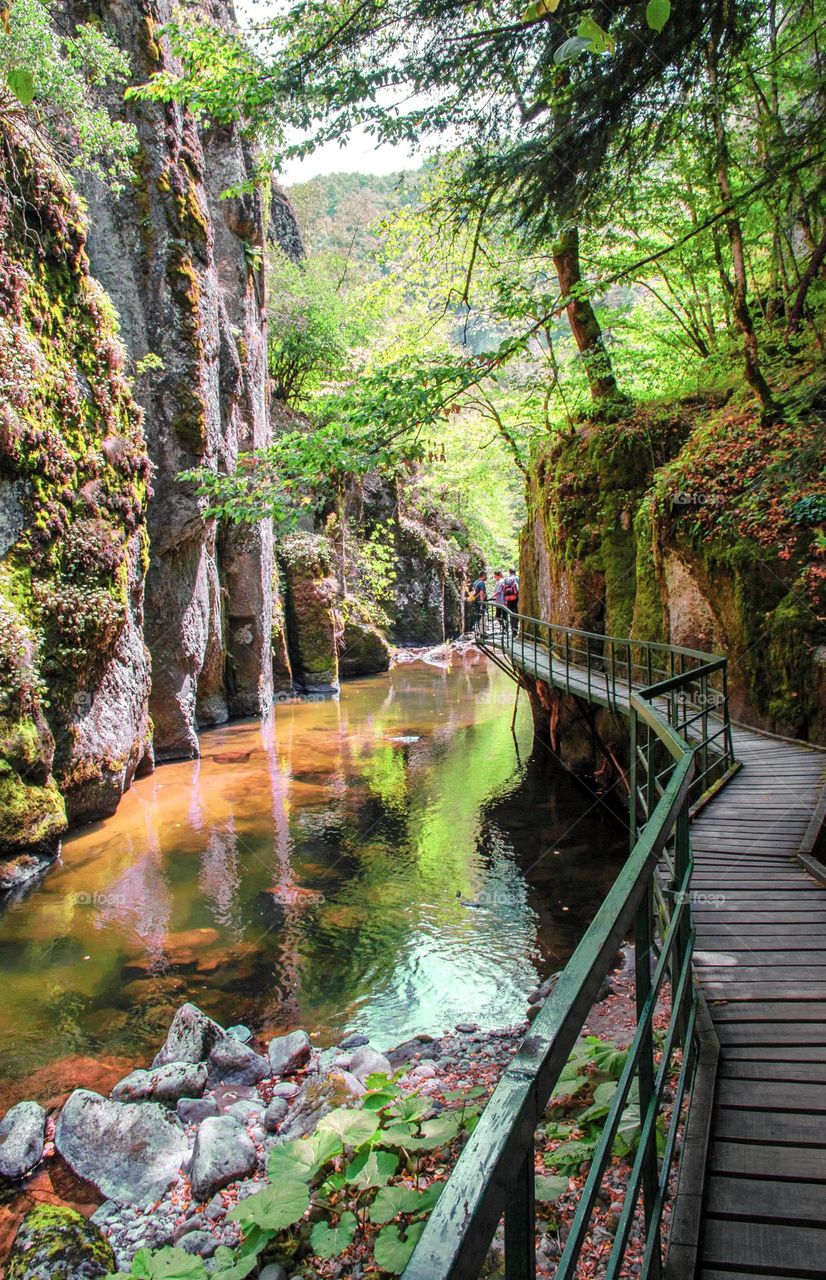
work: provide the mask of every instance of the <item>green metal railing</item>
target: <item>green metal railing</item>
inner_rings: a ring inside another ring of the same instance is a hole
[[[476,1280],[504,1214],[506,1280],[533,1280],[535,1272],[534,1136],[565,1064],[621,944],[634,930],[637,1027],[557,1269],[556,1280],[573,1278],[615,1140],[635,1080],[639,1086],[640,1136],[604,1277],[613,1280],[622,1273],[634,1220],[640,1215],[646,1242],[641,1277],[659,1277],[664,1259],[661,1225],[682,1112],[696,1065],[695,1025],[697,1005],[691,967],[694,936],[691,914],[689,820],[691,801],[734,766],[726,684],[726,660],[688,649],[613,638],[559,627],[485,606],[477,617],[476,636],[488,654],[512,673],[532,675],[628,716],[630,724],[629,774],[631,849],[629,858],[498,1085],[467,1144],[404,1272],[403,1280]],[[671,1016],[660,1047],[655,1049],[653,1018],[666,981],[671,985]],[[662,1151],[658,1154],[658,1120],[669,1089],[670,1119]]]

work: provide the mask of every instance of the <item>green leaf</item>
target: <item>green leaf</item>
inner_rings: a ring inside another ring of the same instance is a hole
[[[370,1111],[378,1111],[390,1105],[394,1100],[395,1095],[392,1092],[378,1092],[368,1093],[362,1100],[364,1108]]]
[[[372,1222],[380,1225],[388,1222],[400,1214],[418,1214],[430,1211],[435,1205],[444,1188],[445,1183],[434,1183],[424,1191],[398,1186],[386,1187],[379,1190],[371,1207],[369,1215]]]
[[[323,1118],[318,1127],[318,1131],[336,1134],[344,1145],[356,1147],[369,1140],[381,1126],[377,1115],[361,1110],[338,1108]]]
[[[382,1270],[399,1275],[405,1268],[424,1229],[424,1221],[408,1226],[404,1239],[395,1227],[387,1226],[376,1236],[374,1248],[374,1257],[377,1264]]]
[[[577,29],[577,36],[581,39],[590,41],[594,53],[613,53],[616,49],[616,40],[608,33],[590,16],[584,16]]]
[[[215,1268],[210,1274],[211,1280],[243,1280],[258,1268],[259,1263],[257,1254],[252,1254],[236,1260],[234,1252],[225,1246],[220,1246],[214,1255],[216,1264]]]
[[[403,1147],[414,1140],[415,1125],[411,1123],[400,1123],[390,1125],[377,1135],[379,1145],[395,1147]]]
[[[425,1115],[431,1106],[429,1101],[417,1096],[410,1096],[399,1100],[394,1109],[395,1113],[404,1121],[417,1121]]]
[[[568,1177],[561,1175],[552,1176],[539,1175],[535,1176],[535,1197],[537,1201],[544,1203],[556,1201],[562,1194],[568,1190]]]
[[[554,54],[554,62],[559,65],[577,58],[592,47],[590,41],[576,36],[567,39],[557,48]]]
[[[7,82],[11,91],[24,107],[28,107],[33,102],[35,94],[35,87],[33,74],[27,70],[19,69],[12,69],[7,76]]]
[[[348,1166],[346,1171],[347,1181],[360,1190],[365,1190],[372,1187],[383,1187],[396,1172],[399,1158],[391,1152],[371,1150],[356,1157]]]
[[[650,28],[659,33],[663,30],[670,17],[671,7],[670,0],[648,0],[645,13],[646,22]]]
[[[295,1178],[281,1178],[278,1182],[266,1187],[263,1191],[240,1202],[227,1215],[228,1220],[239,1222],[243,1229],[246,1225],[257,1226],[268,1231],[279,1231],[291,1226],[303,1217],[310,1203],[310,1194],[306,1183]]]
[[[309,1139],[297,1139],[273,1148],[268,1159],[268,1174],[273,1181],[281,1177],[311,1180],[322,1166],[343,1152],[343,1144],[339,1136],[319,1129]]]
[[[355,1236],[357,1222],[353,1212],[343,1212],[335,1228],[322,1221],[316,1222],[311,1231],[310,1242],[315,1254],[323,1258],[332,1258],[337,1256],[351,1245]]]
[[[131,1277],[138,1277],[142,1280],[207,1280],[207,1273],[202,1259],[195,1257],[179,1247],[165,1247],[155,1252],[145,1247],[138,1250],[132,1261]]]

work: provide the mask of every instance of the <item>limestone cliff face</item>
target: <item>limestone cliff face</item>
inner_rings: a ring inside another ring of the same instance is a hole
[[[817,495],[822,454],[822,424],[764,427],[752,416],[701,402],[639,412],[622,424],[594,424],[547,448],[535,463],[529,488],[529,518],[522,542],[522,610],[563,625],[609,634],[659,640],[728,654],[732,716],[771,731],[821,742],[826,741],[826,661],[824,657],[817,533],[826,505]],[[557,733],[560,697],[540,689],[535,706],[564,751],[564,733]],[[606,742],[617,737],[606,725]]]
[[[112,306],[89,271],[84,220],[77,197],[43,151],[4,127],[0,149],[0,891],[27,882],[55,852],[66,823],[111,814],[141,763],[151,764],[148,715],[149,661],[142,635],[149,466]]]
[[[266,232],[263,199],[256,193],[222,200],[222,194],[252,177],[254,157],[238,132],[230,128],[201,129],[181,108],[138,104],[122,109],[136,126],[141,141],[135,189],[119,199],[99,187],[85,191],[90,205],[89,259],[122,318],[125,342],[136,363],[152,356],[154,367],[140,375],[135,392],[145,412],[145,431],[155,475],[149,521],[151,556],[146,588],[146,638],[152,657],[151,709],[157,759],[197,755],[197,729],[235,716],[265,713],[272,698],[272,535],[267,521],[251,529],[218,531],[214,522],[204,522],[204,504],[178,474],[198,466],[231,472],[240,453],[267,441],[265,301],[261,257]],[[78,6],[78,16],[97,16],[131,55],[135,79],[143,80],[170,63],[159,28],[172,12],[171,0],[98,0]],[[201,7],[213,20],[228,23],[234,19],[231,3],[205,0]]]

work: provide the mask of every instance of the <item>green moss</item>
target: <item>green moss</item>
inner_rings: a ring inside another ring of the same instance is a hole
[[[111,1247],[92,1224],[76,1211],[61,1206],[39,1205],[28,1212],[24,1218],[6,1264],[6,1280],[94,1280],[116,1271],[116,1261]]]
[[[66,829],[66,814],[63,799],[53,783],[43,786],[28,785],[5,761],[0,760],[0,848],[8,855],[41,847],[53,847]]]

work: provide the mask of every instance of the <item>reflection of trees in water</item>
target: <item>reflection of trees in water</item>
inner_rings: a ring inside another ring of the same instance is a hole
[[[235,827],[234,816],[231,812],[223,825],[210,831],[206,846],[201,855],[198,883],[201,895],[210,901],[210,909],[216,923],[240,940],[245,933],[246,923],[240,900],[241,882],[238,863],[238,842]]]

